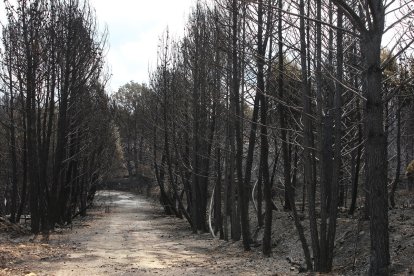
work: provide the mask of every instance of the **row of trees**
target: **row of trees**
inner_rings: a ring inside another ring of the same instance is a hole
[[[1,94],[1,156],[2,168],[1,175],[0,214],[10,214],[11,222],[18,222],[22,214],[30,214],[32,233],[47,232],[57,224],[71,223],[73,215],[85,214],[88,196],[92,198],[94,191],[93,187],[109,170],[115,154],[117,137],[104,87],[106,80],[104,69],[104,54],[106,35],[99,32],[93,11],[87,2],[72,0],[49,1],[45,0],[24,0],[22,1],[5,1],[7,20],[3,24],[0,80]]]
[[[323,272],[332,270],[339,205],[348,208],[352,215],[357,206],[364,205],[363,216],[370,221],[371,244],[370,275],[387,275],[390,262],[388,231],[388,179],[394,179],[391,191],[391,205],[395,204],[393,197],[403,166],[413,158],[413,60],[410,56],[414,37],[412,28],[413,10],[410,1],[401,1],[293,0],[289,1],[263,0],[251,1],[217,0],[209,3],[198,2],[190,14],[183,38],[175,41],[169,37],[168,31],[163,35],[158,51],[158,66],[151,74],[150,87],[130,82],[113,97],[126,129],[120,134],[127,143],[125,149],[134,166],[151,161],[160,192],[160,200],[167,213],[186,218],[194,232],[209,230],[224,239],[243,240],[244,249],[249,250],[252,243],[252,223],[264,228],[263,254],[271,254],[272,209],[277,208],[273,198],[279,195],[285,210],[291,211],[303,249],[308,269]],[[383,33],[394,32],[387,49],[382,47]],[[306,214],[307,233],[299,216],[300,209]],[[358,202],[358,191],[363,191],[364,203]],[[252,202],[257,218],[252,217]],[[386,23],[386,17],[395,21]]]

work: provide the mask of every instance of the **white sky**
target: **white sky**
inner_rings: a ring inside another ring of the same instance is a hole
[[[191,7],[192,7],[196,0],[89,0],[91,6],[95,9],[101,32],[107,27],[109,34],[106,61],[112,76],[108,86],[109,92],[117,91],[119,87],[132,80],[139,83],[148,82],[149,69],[154,68],[156,64],[157,48],[160,37],[168,27],[171,37],[181,36],[184,31],[184,26]],[[0,21],[4,23],[5,19],[4,3],[0,0]]]
[[[91,6],[95,8],[97,17],[103,31],[105,24],[109,31],[109,48],[107,55],[107,63],[113,76],[107,88],[111,91],[115,91],[124,84],[132,80],[139,83],[148,81],[148,76],[149,68],[154,68],[156,64],[157,45],[160,37],[167,27],[168,27],[172,36],[177,36],[182,35],[187,16],[191,7],[195,0],[90,0]]]
[[[182,35],[185,23],[191,7],[194,5],[196,0],[89,0],[90,4],[96,11],[96,15],[102,31],[107,27],[109,34],[106,61],[112,76],[108,86],[109,92],[117,91],[120,86],[132,80],[139,83],[148,81],[149,70],[155,67],[156,63],[157,48],[160,37],[168,26],[172,37],[176,37]],[[5,19],[4,5],[2,0],[0,0],[0,21],[4,23]],[[390,41],[392,36],[391,31],[385,35],[385,40]]]

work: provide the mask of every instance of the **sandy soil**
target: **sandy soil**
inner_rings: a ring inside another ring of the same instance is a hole
[[[97,194],[94,207],[88,211],[88,217],[76,219],[71,228],[58,229],[46,238],[19,234],[14,237],[9,233],[0,233],[0,275],[180,275],[297,275],[304,262],[302,250],[290,213],[274,211],[272,233],[273,255],[269,258],[263,257],[260,247],[253,248],[251,252],[243,252],[241,242],[227,242],[212,238],[209,233],[193,235],[186,221],[164,215],[158,203],[141,196],[126,192],[114,191],[102,191]],[[341,213],[339,218],[334,263],[334,272],[328,275],[366,275],[369,262],[369,235],[368,222]],[[414,207],[403,207],[390,211],[391,270],[393,275],[414,275],[412,259],[414,252]],[[308,222],[302,221],[308,237]],[[255,228],[254,216],[252,215],[251,228]],[[300,275],[316,275],[304,273]]]
[[[143,197],[124,192],[112,191],[104,191],[97,194],[98,202],[103,207],[92,209],[89,218],[78,221],[73,230],[67,229],[51,235],[46,244],[40,237],[34,240],[23,241],[22,239],[14,241],[19,243],[20,261],[10,261],[6,268],[0,270],[0,274],[11,275],[26,275],[30,273],[38,275],[284,275],[297,274],[286,260],[276,265],[273,258],[262,258],[259,249],[246,253],[242,251],[240,243],[230,243],[212,239],[209,234],[192,235],[187,223],[183,220],[164,216],[160,208]],[[27,249],[27,255],[23,252]]]

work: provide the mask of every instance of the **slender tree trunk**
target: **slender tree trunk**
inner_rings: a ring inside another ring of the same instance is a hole
[[[292,212],[296,229],[297,229],[299,238],[300,239],[305,258],[305,261],[307,266],[307,270],[312,270],[313,268],[311,256],[306,238],[303,227],[301,223],[297,212],[295,200],[293,192],[293,188],[289,194],[288,193],[291,209],[292,207]],[[295,166],[292,185],[294,187],[295,185],[296,187],[298,158],[297,149],[295,149],[295,158],[294,163],[295,161]]]
[[[308,79],[307,56],[307,49],[305,29],[305,10],[304,12],[305,5],[304,0],[300,0],[299,11],[301,16],[300,21],[301,60],[302,96],[303,112],[302,116],[304,125],[303,142],[304,148],[303,153],[304,165],[304,184],[307,188],[308,203],[311,239],[315,269],[319,269],[320,257],[318,231],[316,223],[315,196],[315,184],[314,177],[315,169],[313,165],[311,149],[313,148],[313,144],[312,139],[313,135],[312,131],[311,110],[311,102],[310,85]]]
[[[262,91],[260,95],[260,117],[261,129],[260,136],[261,140],[260,159],[262,178],[264,187],[265,205],[265,220],[263,242],[263,253],[266,257],[271,255],[271,240],[272,218],[273,203],[272,200],[272,184],[270,180],[269,173],[268,157],[269,147],[268,136],[267,123],[267,119],[268,105],[266,95],[266,91]],[[263,7],[262,0],[259,1],[259,7]],[[264,59],[264,55],[262,55],[262,59]],[[257,13],[260,15],[260,11]],[[262,24],[259,22],[259,26]],[[263,86],[264,89],[264,83]]]
[[[23,91],[22,84],[20,81],[19,85],[20,91],[20,99],[22,106],[22,115],[23,137],[23,145],[22,149],[23,155],[22,162],[23,178],[22,183],[21,200],[16,219],[16,221],[19,221],[24,211],[26,204],[27,193],[28,183],[28,170],[27,149],[27,125],[26,114],[25,110],[23,106],[24,101],[23,98]]]
[[[229,240],[228,229],[228,218],[230,213],[229,202],[229,189],[231,180],[230,169],[230,153],[229,139],[228,134],[226,139],[225,158],[225,165],[224,163],[225,171],[225,178],[223,196],[224,213],[223,216],[224,240],[227,241]]]
[[[283,171],[285,191],[285,201],[284,210],[292,210],[292,207],[290,199],[291,193],[295,198],[291,182],[291,163],[288,146],[287,123],[287,116],[286,107],[283,103],[286,102],[284,95],[284,71],[283,34],[282,24],[283,20],[283,16],[282,12],[283,8],[283,2],[280,0],[278,2],[278,69],[278,80],[279,100],[282,102],[279,106],[279,118],[280,122],[282,146],[283,164]]]
[[[266,98],[264,94],[261,95],[261,154],[262,176],[264,188],[265,204],[265,224],[263,240],[263,253],[266,257],[271,255],[271,239],[272,217],[273,204],[272,199],[272,190],[271,183],[269,177],[268,153],[269,149],[268,141],[267,124],[267,119],[266,121],[267,113],[267,105]]]
[[[222,189],[221,185],[222,181],[221,162],[220,164],[221,158],[221,152],[219,147],[217,147],[216,152],[216,170],[217,174],[216,181],[216,185],[214,197],[214,207],[215,229],[215,233],[219,232],[220,234],[220,239],[223,239],[224,237],[222,218],[222,199],[221,197]]]
[[[396,115],[397,119],[397,136],[396,138],[397,154],[395,177],[391,187],[390,196],[390,204],[392,208],[395,208],[395,193],[400,180],[401,162],[401,109],[400,100],[398,97],[397,99]]]
[[[248,185],[251,183],[245,183],[243,180],[243,174],[242,170],[243,166],[243,133],[241,122],[242,114],[241,109],[241,105],[239,73],[238,37],[239,33],[238,28],[238,22],[239,18],[238,13],[238,0],[233,0],[232,5],[232,98],[232,104],[234,112],[233,116],[236,144],[236,168],[238,188],[238,195],[237,202],[240,207],[237,213],[240,213],[241,231],[242,233],[244,250],[250,250],[250,232],[248,208],[248,203],[249,199],[248,192]],[[236,234],[236,239],[238,238],[238,234]]]
[[[341,126],[342,106],[342,98],[343,88],[342,84],[343,80],[343,59],[344,55],[343,46],[343,34],[341,30],[343,27],[343,15],[341,10],[338,10],[337,17],[337,25],[338,29],[337,34],[337,67],[336,78],[337,80],[334,98],[334,117],[335,121],[334,128],[334,157],[333,164],[332,183],[330,191],[331,192],[330,197],[331,201],[329,205],[329,226],[327,236],[327,251],[328,249],[326,265],[327,271],[331,271],[332,269],[336,228],[339,197],[340,174],[341,170],[341,146],[342,130]]]
[[[378,1],[372,6],[373,17],[375,21],[374,25],[374,29],[363,33],[361,45],[364,58],[364,67],[365,94],[366,100],[364,108],[365,152],[366,167],[365,167],[367,186],[369,189],[369,204],[371,243],[370,275],[388,275],[389,272],[388,267],[390,263],[389,246],[388,221],[387,161],[387,142],[383,123],[384,121],[383,104],[381,58],[381,43],[384,26],[384,9],[382,1]]]

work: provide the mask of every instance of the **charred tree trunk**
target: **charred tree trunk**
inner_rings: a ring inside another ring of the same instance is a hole
[[[304,150],[303,150],[304,184],[307,188],[308,203],[311,239],[315,267],[319,266],[320,255],[319,244],[318,231],[316,223],[315,196],[315,184],[314,177],[315,169],[312,160],[313,136],[311,116],[311,103],[310,84],[308,80],[307,47],[305,29],[305,5],[304,0],[300,0],[299,11],[301,16],[300,22],[301,60],[302,99],[303,111],[302,115],[304,127],[303,140]]]
[[[395,193],[400,180],[401,162],[401,108],[400,101],[397,97],[396,118],[397,116],[397,135],[396,140],[397,154],[396,159],[397,157],[396,166],[395,177],[393,182],[391,186],[390,197],[390,204],[392,208],[395,208]]]
[[[215,230],[214,228],[215,233],[219,232],[220,234],[220,239],[224,239],[223,225],[222,220],[222,198],[221,193],[222,195],[222,189],[221,185],[222,181],[221,160],[221,152],[219,147],[217,147],[216,152],[216,170],[217,174],[216,179],[216,183],[214,197],[214,210],[215,226]]]

